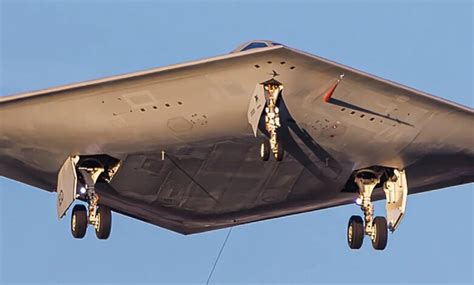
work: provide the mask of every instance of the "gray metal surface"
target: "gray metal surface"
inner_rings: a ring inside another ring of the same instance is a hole
[[[58,218],[62,218],[66,213],[68,209],[76,199],[77,180],[77,176],[76,171],[75,162],[74,158],[70,157],[64,162],[61,168],[58,175],[58,179],[56,191],[58,193],[57,198],[57,212]]]
[[[189,63],[8,97],[0,98],[0,175],[50,191],[55,191],[58,171],[68,156],[106,154],[122,160],[122,166],[110,184],[98,184],[97,189],[102,201],[116,211],[182,233],[192,233],[286,215],[352,203],[356,195],[343,189],[354,170],[375,165],[406,169],[410,194],[474,181],[474,135],[472,129],[474,114],[471,109],[284,46],[277,46],[230,54]],[[283,123],[282,134],[286,156],[282,162],[261,162],[259,155],[260,140],[254,137],[247,115],[250,101],[256,84],[271,78],[273,70],[279,74],[277,79],[285,85],[282,104]],[[345,75],[328,103],[321,99],[341,73]],[[378,188],[374,194],[381,199],[385,194]],[[162,150],[167,154],[162,161]]]

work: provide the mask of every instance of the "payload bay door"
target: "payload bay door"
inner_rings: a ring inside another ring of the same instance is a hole
[[[68,157],[61,168],[58,175],[57,190],[57,210],[58,218],[61,219],[65,214],[68,209],[76,198],[77,182],[76,164],[80,157]]]

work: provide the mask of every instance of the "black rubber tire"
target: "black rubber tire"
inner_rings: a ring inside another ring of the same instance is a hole
[[[109,207],[102,205],[100,205],[97,210],[98,219],[99,221],[99,225],[97,229],[96,227],[96,235],[98,239],[102,239],[103,240],[107,239],[110,235],[111,231],[112,219],[111,211]]]
[[[349,221],[347,229],[347,238],[348,244],[351,249],[360,249],[363,243],[364,235],[364,230],[363,219],[359,216],[355,216],[354,214],[349,220]],[[352,233],[349,232],[352,231]]]
[[[274,154],[276,161],[282,161],[284,156],[284,151],[281,143],[278,143],[277,146],[278,152]]]
[[[268,161],[270,156],[271,149],[270,148],[270,142],[266,139],[264,139],[261,144],[260,149],[260,156],[263,161]]]
[[[87,210],[85,206],[80,204],[76,204],[78,205],[75,205],[72,211],[71,220],[71,232],[74,238],[81,239],[85,236],[87,228]]]
[[[372,245],[375,250],[384,250],[386,247],[388,239],[388,230],[387,221],[385,217],[381,217],[379,216],[374,218],[373,225],[375,228],[375,237],[373,241],[372,240]]]

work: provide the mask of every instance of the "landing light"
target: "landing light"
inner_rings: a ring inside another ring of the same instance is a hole
[[[86,189],[83,187],[81,187],[79,191],[80,191],[81,194],[85,194],[86,193]]]
[[[356,198],[355,202],[357,205],[361,205],[362,204],[362,200],[361,197],[357,197],[357,200]]]

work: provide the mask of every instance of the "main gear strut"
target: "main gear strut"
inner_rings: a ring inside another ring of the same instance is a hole
[[[81,174],[83,187],[81,193],[86,201],[88,204],[88,209],[83,205],[75,205],[72,212],[71,223],[71,232],[75,238],[81,238],[85,236],[87,224],[91,224],[95,228],[96,236],[100,239],[106,239],[109,237],[111,230],[111,210],[107,206],[101,205],[99,207],[99,196],[95,191],[95,185],[99,177],[104,171],[104,167],[78,167],[77,171]]]
[[[376,171],[369,169],[365,169],[355,174],[355,182],[359,189],[359,196],[356,200],[364,214],[364,220],[359,216],[352,216],[349,221],[347,235],[349,247],[353,249],[358,249],[362,246],[364,235],[370,236],[374,249],[378,250],[382,250],[386,248],[388,237],[388,229],[394,232],[404,215],[408,191],[406,180],[405,171],[401,170],[393,169],[393,174],[389,175],[383,185],[384,191],[386,195],[386,206],[389,223],[387,223],[387,218],[380,216],[374,218],[374,208],[372,202],[372,193],[375,188],[381,181],[382,175],[387,175],[387,171]]]

